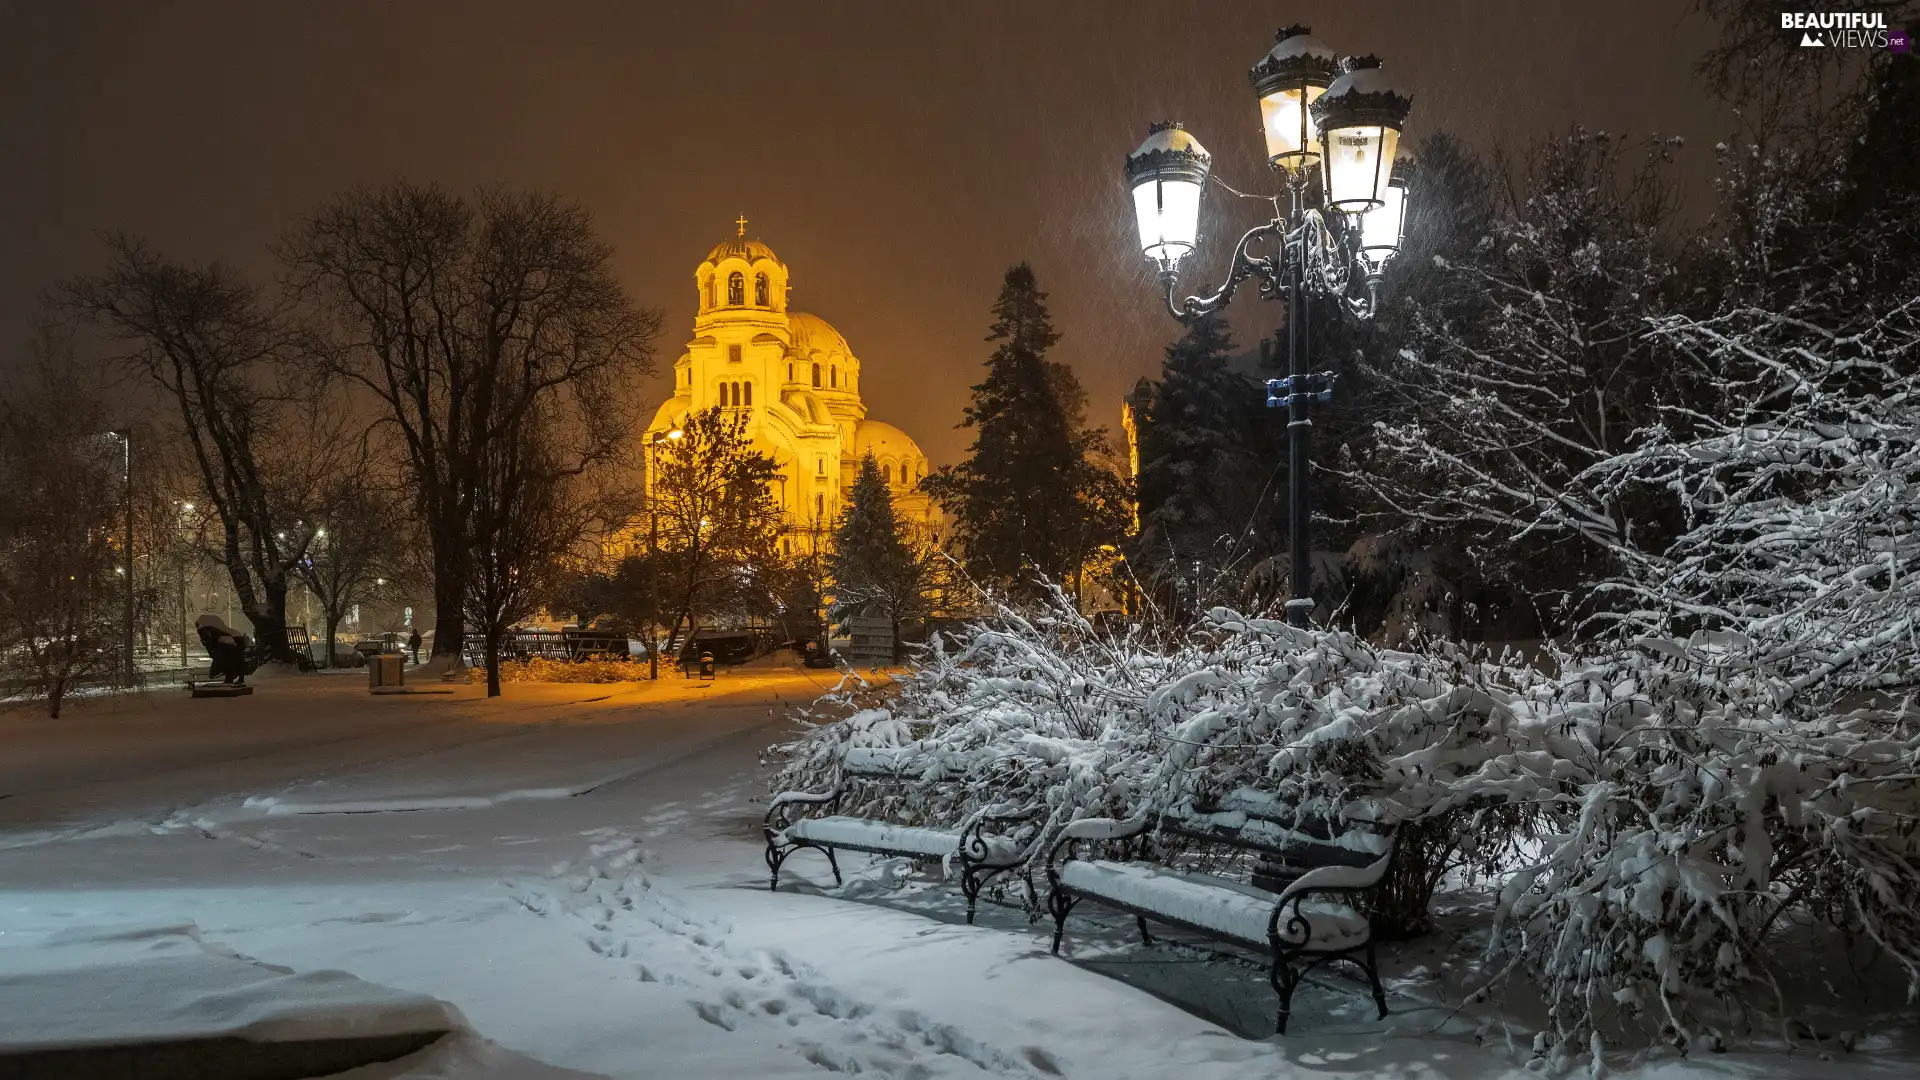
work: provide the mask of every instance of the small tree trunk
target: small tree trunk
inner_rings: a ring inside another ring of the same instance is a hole
[[[487,697],[491,698],[500,696],[499,629],[489,627],[485,635],[485,655],[487,671]]]
[[[326,621],[325,630],[326,653],[325,666],[330,669],[334,666],[337,626],[340,618],[330,609],[326,609],[324,617]]]
[[[436,572],[435,589],[435,628],[432,651],[434,656],[451,656],[457,664],[461,656],[464,644],[464,621],[462,609],[464,582],[460,581],[449,571]]]
[[[268,655],[279,661],[291,661],[295,660],[287,641],[286,601],[289,583],[284,576],[263,582],[266,604],[263,620],[257,621],[255,627],[256,644],[264,647]]]
[[[51,720],[59,718],[64,696],[65,684],[66,679],[57,677],[48,683],[48,695]]]

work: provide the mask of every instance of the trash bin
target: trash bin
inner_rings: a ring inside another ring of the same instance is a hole
[[[699,676],[702,681],[713,681],[715,677],[715,663],[713,655],[709,652],[703,652],[699,659]]]
[[[368,658],[369,684],[370,690],[403,685],[403,657],[399,654],[378,654]]]

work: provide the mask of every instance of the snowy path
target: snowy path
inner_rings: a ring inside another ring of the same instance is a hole
[[[1264,978],[1192,956],[1141,953],[1122,927],[1077,929],[1075,963],[1047,955],[1045,934],[1012,911],[990,909],[976,928],[960,923],[948,888],[886,889],[889,867],[849,858],[850,882],[837,898],[816,892],[825,867],[797,858],[794,891],[767,893],[760,855],[757,752],[781,736],[783,706],[818,691],[802,674],[773,672],[712,688],[511,687],[508,699],[374,699],[347,685],[265,687],[245,717],[167,698],[127,710],[82,710],[64,731],[0,713],[0,860],[0,971],[97,927],[192,927],[198,941],[296,971],[334,970],[452,1003],[473,1030],[405,1061],[356,1071],[353,1080],[639,1077],[1178,1077],[1183,1080],[1301,1077],[1480,1078],[1523,1074],[1517,1063],[1461,1034],[1430,1035],[1443,1018],[1401,993],[1405,1014],[1379,1026],[1337,984],[1318,989],[1290,1039],[1245,1039],[1101,970],[1169,964],[1265,1016]],[[1876,1058],[1827,1063],[1800,1057],[1788,1072],[1732,1055],[1714,1062],[1656,1064],[1642,1076],[1899,1075]]]

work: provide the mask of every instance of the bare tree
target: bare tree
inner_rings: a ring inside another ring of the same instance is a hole
[[[558,472],[576,472],[630,450],[636,412],[631,390],[653,367],[651,354],[662,324],[660,312],[635,308],[610,269],[611,249],[598,240],[587,212],[554,196],[485,190],[469,200],[437,187],[403,183],[345,193],[305,217],[279,248],[295,288],[324,314],[330,335],[329,366],[334,375],[372,394],[412,473],[417,510],[432,547],[436,622],[433,651],[458,663],[474,553],[486,539],[475,535],[476,497],[491,459],[537,415],[554,433],[544,445]]]
[[[663,585],[662,608],[673,613],[669,637],[676,636],[683,624],[693,628],[709,613],[758,601],[771,605],[771,574],[780,559],[777,544],[787,518],[768,492],[781,473],[773,459],[754,449],[746,434],[746,418],[717,407],[693,414],[681,423],[681,438],[661,442],[653,452],[649,488],[652,510],[658,518]]]
[[[395,551],[400,533],[395,523],[403,517],[401,493],[380,482],[370,448],[363,439],[358,450],[321,483],[312,510],[313,537],[297,569],[301,581],[321,607],[328,667],[333,665],[338,626],[355,604],[370,599],[379,584],[400,574],[400,561]]]
[[[76,683],[116,670],[123,624],[124,567],[120,525],[124,511],[123,449],[107,431],[101,402],[77,382],[70,365],[44,364],[0,402],[0,669],[15,686],[46,699],[51,717],[58,719],[65,698]]]
[[[1454,537],[1482,555],[1483,570],[1517,579],[1538,591],[1567,590],[1641,562],[1673,528],[1664,501],[1649,502],[1603,478],[1594,467],[1631,446],[1679,377],[1646,317],[1669,301],[1677,279],[1666,141],[1655,140],[1638,163],[1616,139],[1578,131],[1536,147],[1488,243],[1466,260],[1441,264],[1430,301],[1412,308],[1407,343],[1387,359],[1382,381],[1403,395],[1394,419],[1376,422],[1367,459],[1347,459],[1338,473],[1373,495],[1405,524]]]
[[[119,359],[166,395],[180,424],[205,500],[221,526],[218,554],[258,642],[279,658],[291,659],[285,635],[287,590],[311,535],[303,516],[314,466],[286,427],[285,394],[274,385],[293,342],[282,318],[255,287],[220,264],[193,265],[168,261],[135,238],[110,234],[107,270],[68,282],[57,291],[58,302],[134,349]]]
[[[564,464],[565,459],[547,449],[552,431],[531,422],[516,437],[493,441],[484,452],[473,499],[475,541],[466,596],[466,618],[483,633],[488,697],[500,695],[499,665],[502,639],[515,624],[534,614],[552,594],[567,565],[567,557],[621,502],[613,492],[592,487],[590,477]]]

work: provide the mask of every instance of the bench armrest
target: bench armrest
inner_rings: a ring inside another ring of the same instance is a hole
[[[1289,883],[1279,895],[1279,903],[1283,905],[1307,893],[1334,892],[1364,892],[1377,887],[1384,878],[1392,857],[1391,851],[1365,867],[1338,865],[1323,866],[1309,870]]]
[[[1147,832],[1154,820],[1153,814],[1143,813],[1129,819],[1097,818],[1084,818],[1068,823],[1057,832],[1046,859],[1046,866],[1050,881],[1057,881],[1058,863],[1076,858],[1079,849],[1084,843],[1127,839]]]
[[[763,827],[769,838],[791,826],[794,817],[808,807],[837,804],[842,792],[842,786],[837,784],[826,792],[787,791],[779,793],[770,800]]]
[[[963,829],[958,849],[968,861],[984,863],[994,860],[994,851],[986,833],[986,826],[1012,824],[1030,821],[1043,810],[1042,804],[1020,805],[1012,802],[987,807],[976,815]],[[1016,865],[1025,862],[1030,855],[1032,844],[1038,836],[1029,839],[1028,845],[1016,850],[1012,863]]]
[[[1302,902],[1311,894],[1364,894],[1372,891],[1383,882],[1394,853],[1390,849],[1387,854],[1365,867],[1341,866],[1324,866],[1310,870],[1289,884],[1281,893],[1269,921],[1269,938],[1277,943],[1285,939],[1308,943],[1314,941],[1313,928],[1314,915],[1302,909]]]

